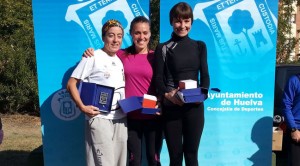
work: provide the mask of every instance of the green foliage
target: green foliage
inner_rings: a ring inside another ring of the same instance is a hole
[[[159,12],[160,14],[159,8],[160,4],[160,0],[151,0],[150,3],[150,8],[151,16],[150,14],[151,26],[151,32],[152,40],[150,44],[150,48],[154,50],[159,42],[159,31],[160,19]]]
[[[299,40],[292,35],[292,26],[291,22],[293,19],[293,14],[294,10],[292,6],[293,2],[297,2],[297,5],[299,5],[300,0],[280,0],[278,12],[278,25],[277,40],[276,61],[278,63],[296,63],[289,60],[289,57],[292,52],[294,52],[294,49]]]
[[[33,112],[37,113],[38,109],[38,101],[37,82],[36,67],[34,47],[33,36],[33,30],[32,15],[31,0],[25,0],[13,1],[5,0],[0,3],[0,36],[1,34],[0,43],[0,108],[1,112],[8,112],[12,113],[17,112]]]

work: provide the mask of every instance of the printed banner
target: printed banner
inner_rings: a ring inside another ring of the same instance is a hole
[[[205,102],[205,125],[199,150],[199,164],[213,166],[234,166],[271,165],[272,139],[272,130],[275,64],[276,50],[278,0],[189,0],[185,2],[190,4],[193,10],[194,16],[194,21],[189,36],[194,39],[203,41],[207,44],[209,69],[211,80],[211,87],[219,88],[221,92],[210,92],[209,97]],[[171,38],[172,28],[169,22],[169,12],[172,7],[182,0],[160,0],[160,41],[164,42]],[[163,149],[161,157],[162,165],[169,165],[167,149]]]
[[[101,37],[101,26],[109,19],[115,19],[119,20],[125,29],[125,33],[122,48],[128,47],[131,43],[129,31],[130,23],[133,18],[141,15],[149,17],[149,0],[140,1],[136,0],[80,0],[62,1],[54,0],[50,1],[42,0],[32,0],[33,6],[34,27],[38,77],[39,97],[41,113],[42,130],[44,162],[46,166],[81,166],[85,165],[84,126],[84,116],[75,105],[65,88],[68,80],[72,72],[81,58],[83,52],[87,47],[102,48],[103,44]]]

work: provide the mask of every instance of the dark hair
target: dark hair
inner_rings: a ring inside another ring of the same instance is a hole
[[[149,19],[148,19],[144,16],[138,16],[136,17],[131,21],[129,33],[130,31],[130,35],[133,30],[134,26],[138,23],[145,23],[149,24],[149,27],[151,27],[151,23],[150,23]],[[126,48],[126,52],[130,54],[135,54],[136,52],[134,43],[133,41],[132,45]]]
[[[178,3],[172,7],[172,8],[169,13],[169,18],[171,26],[173,21],[174,18],[179,19],[186,19],[191,18],[191,23],[193,23],[193,12],[191,6],[185,2],[180,2]]]
[[[148,19],[144,16],[139,16],[137,17],[136,17],[131,21],[130,28],[129,32],[131,33],[135,24],[140,23],[148,23],[150,27],[150,23],[149,19]]]
[[[119,21],[114,19],[111,19],[106,22],[105,23],[102,28],[102,38],[103,38],[108,30],[112,27],[120,27],[122,30],[124,36],[124,31],[122,26],[120,22]]]

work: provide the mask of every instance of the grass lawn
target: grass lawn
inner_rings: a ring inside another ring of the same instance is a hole
[[[4,135],[3,141],[0,147],[0,160],[1,166],[17,166],[38,165],[42,165],[42,161],[36,161],[32,165],[32,159],[36,160],[37,153],[35,151],[39,150],[42,144],[42,139],[40,127],[40,118],[38,117],[26,115],[6,115],[0,114],[2,120]],[[41,160],[42,156],[39,156]]]

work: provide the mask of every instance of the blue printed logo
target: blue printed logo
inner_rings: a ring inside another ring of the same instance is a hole
[[[131,45],[131,38],[129,32],[130,26],[129,28],[129,23],[134,17],[139,16],[144,16],[148,18],[147,14],[143,10],[138,0],[96,0],[89,0],[91,1],[84,2],[77,4],[70,5],[67,10],[65,18],[66,21],[73,21],[77,23],[85,32],[90,42],[91,46],[97,49],[103,47],[103,43],[101,35],[101,29],[103,25],[107,20],[112,19],[116,19],[121,22],[124,29],[124,36],[122,45],[122,49]]]
[[[69,93],[66,89],[62,89],[54,94],[51,102],[51,106],[52,110],[56,117],[62,120],[67,121],[73,120],[77,118],[80,114],[81,112],[75,104],[71,98],[70,94]]]
[[[276,42],[277,20],[269,8],[267,2],[264,0],[222,0],[220,1],[212,1],[203,3],[199,3],[194,7],[195,22],[199,19],[205,23],[209,28],[214,38],[216,52],[220,63],[229,64],[227,65],[221,65],[221,71],[227,76],[233,79],[250,78],[255,79],[269,71],[270,70],[265,70],[259,67],[255,68],[255,66],[260,66],[270,69],[272,69],[267,67],[274,64],[270,59],[274,59],[273,54],[276,50]],[[248,70],[250,66],[252,70]],[[264,60],[269,59],[269,61]]]

